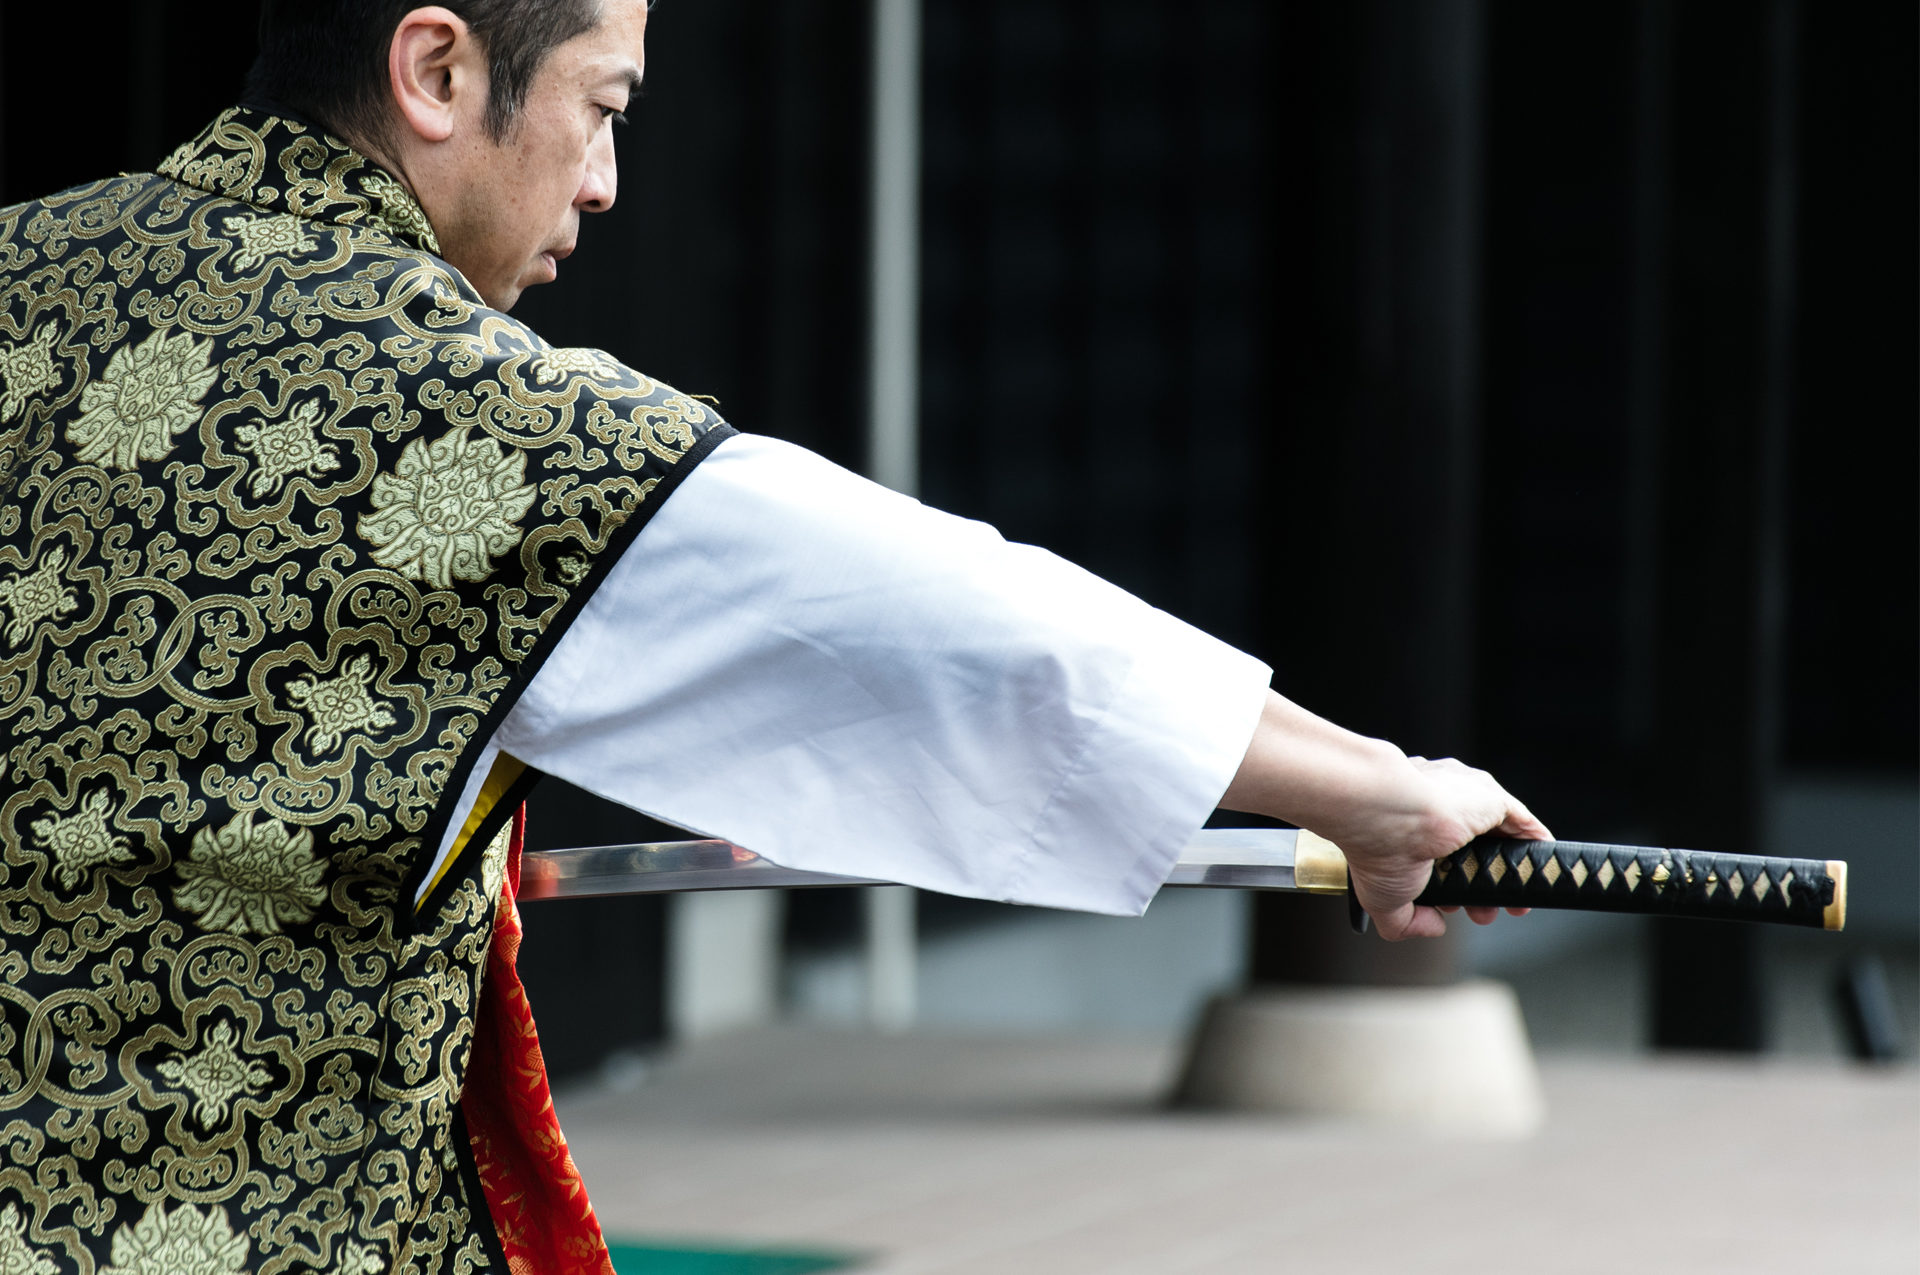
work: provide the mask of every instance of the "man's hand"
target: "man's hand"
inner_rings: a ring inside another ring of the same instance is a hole
[[[1437,909],[1411,903],[1428,885],[1432,861],[1447,855],[1480,834],[1497,831],[1511,837],[1551,839],[1549,830],[1488,774],[1452,759],[1434,760],[1404,757],[1405,772],[1388,782],[1418,813],[1358,805],[1342,819],[1330,816],[1338,830],[1313,828],[1345,851],[1356,895],[1385,938],[1438,936],[1446,927]],[[1497,908],[1468,908],[1469,917],[1483,926],[1494,920]],[[1401,769],[1388,760],[1389,769]]]
[[[1381,934],[1388,939],[1442,934],[1446,926],[1439,909],[1412,903],[1428,884],[1432,863],[1479,835],[1494,831],[1521,838],[1550,838],[1548,829],[1486,773],[1453,760],[1411,759],[1392,744],[1347,732],[1271,692],[1243,763],[1221,802],[1227,808],[1268,815],[1308,828],[1338,845],[1346,854],[1355,892]],[[1475,923],[1490,923],[1497,909],[1468,908]]]

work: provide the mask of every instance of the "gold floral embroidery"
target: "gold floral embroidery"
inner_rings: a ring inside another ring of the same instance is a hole
[[[178,147],[158,166],[157,171],[199,188],[239,198],[248,192],[252,171],[246,154],[237,152],[225,152],[207,147],[208,138],[204,135]]]
[[[192,1111],[204,1130],[210,1130],[226,1121],[230,1101],[237,1096],[249,1094],[270,1082],[272,1077],[264,1067],[243,1057],[237,1048],[238,1033],[231,1022],[223,1019],[208,1032],[199,1050],[191,1054],[181,1054],[158,1065],[157,1071],[167,1080],[191,1093],[196,1101]]]
[[[0,1212],[0,1275],[58,1275],[58,1269],[51,1258],[28,1243],[25,1234],[26,1223],[15,1204],[9,1203]]]
[[[382,219],[403,233],[412,237],[430,252],[439,253],[438,240],[431,224],[415,199],[400,183],[383,171],[375,169],[362,178],[360,183],[362,190],[379,202]]]
[[[78,448],[76,459],[83,463],[102,462],[115,469],[134,469],[140,461],[160,461],[171,449],[177,435],[200,419],[199,403],[219,374],[210,364],[214,343],[183,333],[155,332],[137,345],[116,348],[102,377],[82,390],[79,416],[68,425],[67,436]]]
[[[390,707],[373,697],[370,690],[373,673],[371,657],[360,654],[333,678],[306,677],[292,681],[287,688],[289,700],[308,714],[311,724],[304,737],[308,744],[323,754],[333,752],[346,736],[353,733],[369,733],[394,725],[395,719]]]
[[[591,564],[584,554],[568,553],[560,556],[555,562],[555,572],[562,584],[571,587],[580,584],[590,572]]]
[[[305,223],[294,217],[285,215],[261,216],[240,215],[226,218],[223,224],[239,243],[230,262],[235,270],[250,271],[278,258],[289,258],[313,252],[319,247],[318,241],[304,230]]]
[[[341,1253],[333,1268],[337,1275],[381,1275],[384,1264],[373,1251],[352,1241],[345,1241],[342,1246]]]
[[[374,561],[437,589],[449,588],[454,580],[482,581],[493,571],[493,558],[519,543],[518,521],[530,509],[538,489],[522,481],[527,460],[523,451],[508,451],[485,439],[473,439],[467,431],[451,430],[430,443],[417,439],[407,445],[392,473],[375,476],[371,496],[376,512],[359,520],[359,533],[371,543]]]
[[[280,933],[282,925],[306,922],[324,898],[325,863],[314,855],[311,830],[291,828],[268,816],[257,822],[244,810],[219,830],[204,828],[195,833],[187,861],[178,866],[185,883],[174,891],[176,905],[198,916],[203,927],[240,933]]]
[[[17,573],[10,579],[0,582],[0,605],[11,610],[12,618],[4,633],[7,643],[16,648],[24,646],[36,625],[46,620],[63,618],[78,607],[74,592],[62,583],[61,574],[69,559],[65,546],[55,545],[46,552],[35,569],[24,575]]]
[[[570,347],[546,349],[532,363],[535,383],[544,386],[581,376],[601,381],[618,381],[622,375],[621,365],[609,355],[596,349]]]
[[[251,494],[258,499],[268,497],[289,477],[301,474],[316,478],[341,467],[338,452],[334,446],[321,443],[316,436],[323,410],[322,404],[317,398],[301,401],[285,418],[277,420],[256,419],[252,424],[241,426],[235,432],[236,442],[256,456],[256,468],[250,483]]]
[[[72,890],[93,868],[106,864],[131,861],[133,856],[125,838],[115,834],[109,825],[113,804],[108,789],[99,789],[85,797],[73,813],[62,816],[52,815],[33,821],[32,829],[41,846],[49,851],[62,886]]]
[[[42,325],[27,341],[0,348],[0,418],[13,418],[21,413],[29,400],[54,388],[60,381],[60,368],[53,351],[60,332],[54,323]]]
[[[224,1210],[212,1205],[205,1214],[190,1205],[180,1205],[169,1212],[163,1203],[154,1203],[138,1222],[120,1227],[112,1241],[112,1263],[101,1275],[237,1275],[245,1269],[249,1248],[245,1234],[235,1235]]]

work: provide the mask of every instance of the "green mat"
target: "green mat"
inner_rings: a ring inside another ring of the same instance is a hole
[[[802,1275],[850,1268],[858,1261],[853,1255],[747,1249],[661,1247],[628,1243],[610,1243],[609,1250],[618,1275]]]

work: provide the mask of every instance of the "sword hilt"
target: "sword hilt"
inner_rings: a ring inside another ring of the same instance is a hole
[[[1416,900],[1418,904],[1546,908],[1780,923],[1836,930],[1845,926],[1846,868],[1845,861],[1715,854],[1679,849],[1483,837],[1435,863],[1430,883]],[[1350,913],[1357,929],[1365,929],[1365,915],[1350,895]]]

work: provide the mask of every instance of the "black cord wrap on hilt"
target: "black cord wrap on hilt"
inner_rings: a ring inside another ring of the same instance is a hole
[[[1483,837],[1434,864],[1432,881],[1416,902],[1435,905],[1533,907],[1770,922],[1832,928],[1837,884],[1825,860],[1713,854],[1689,850]]]

